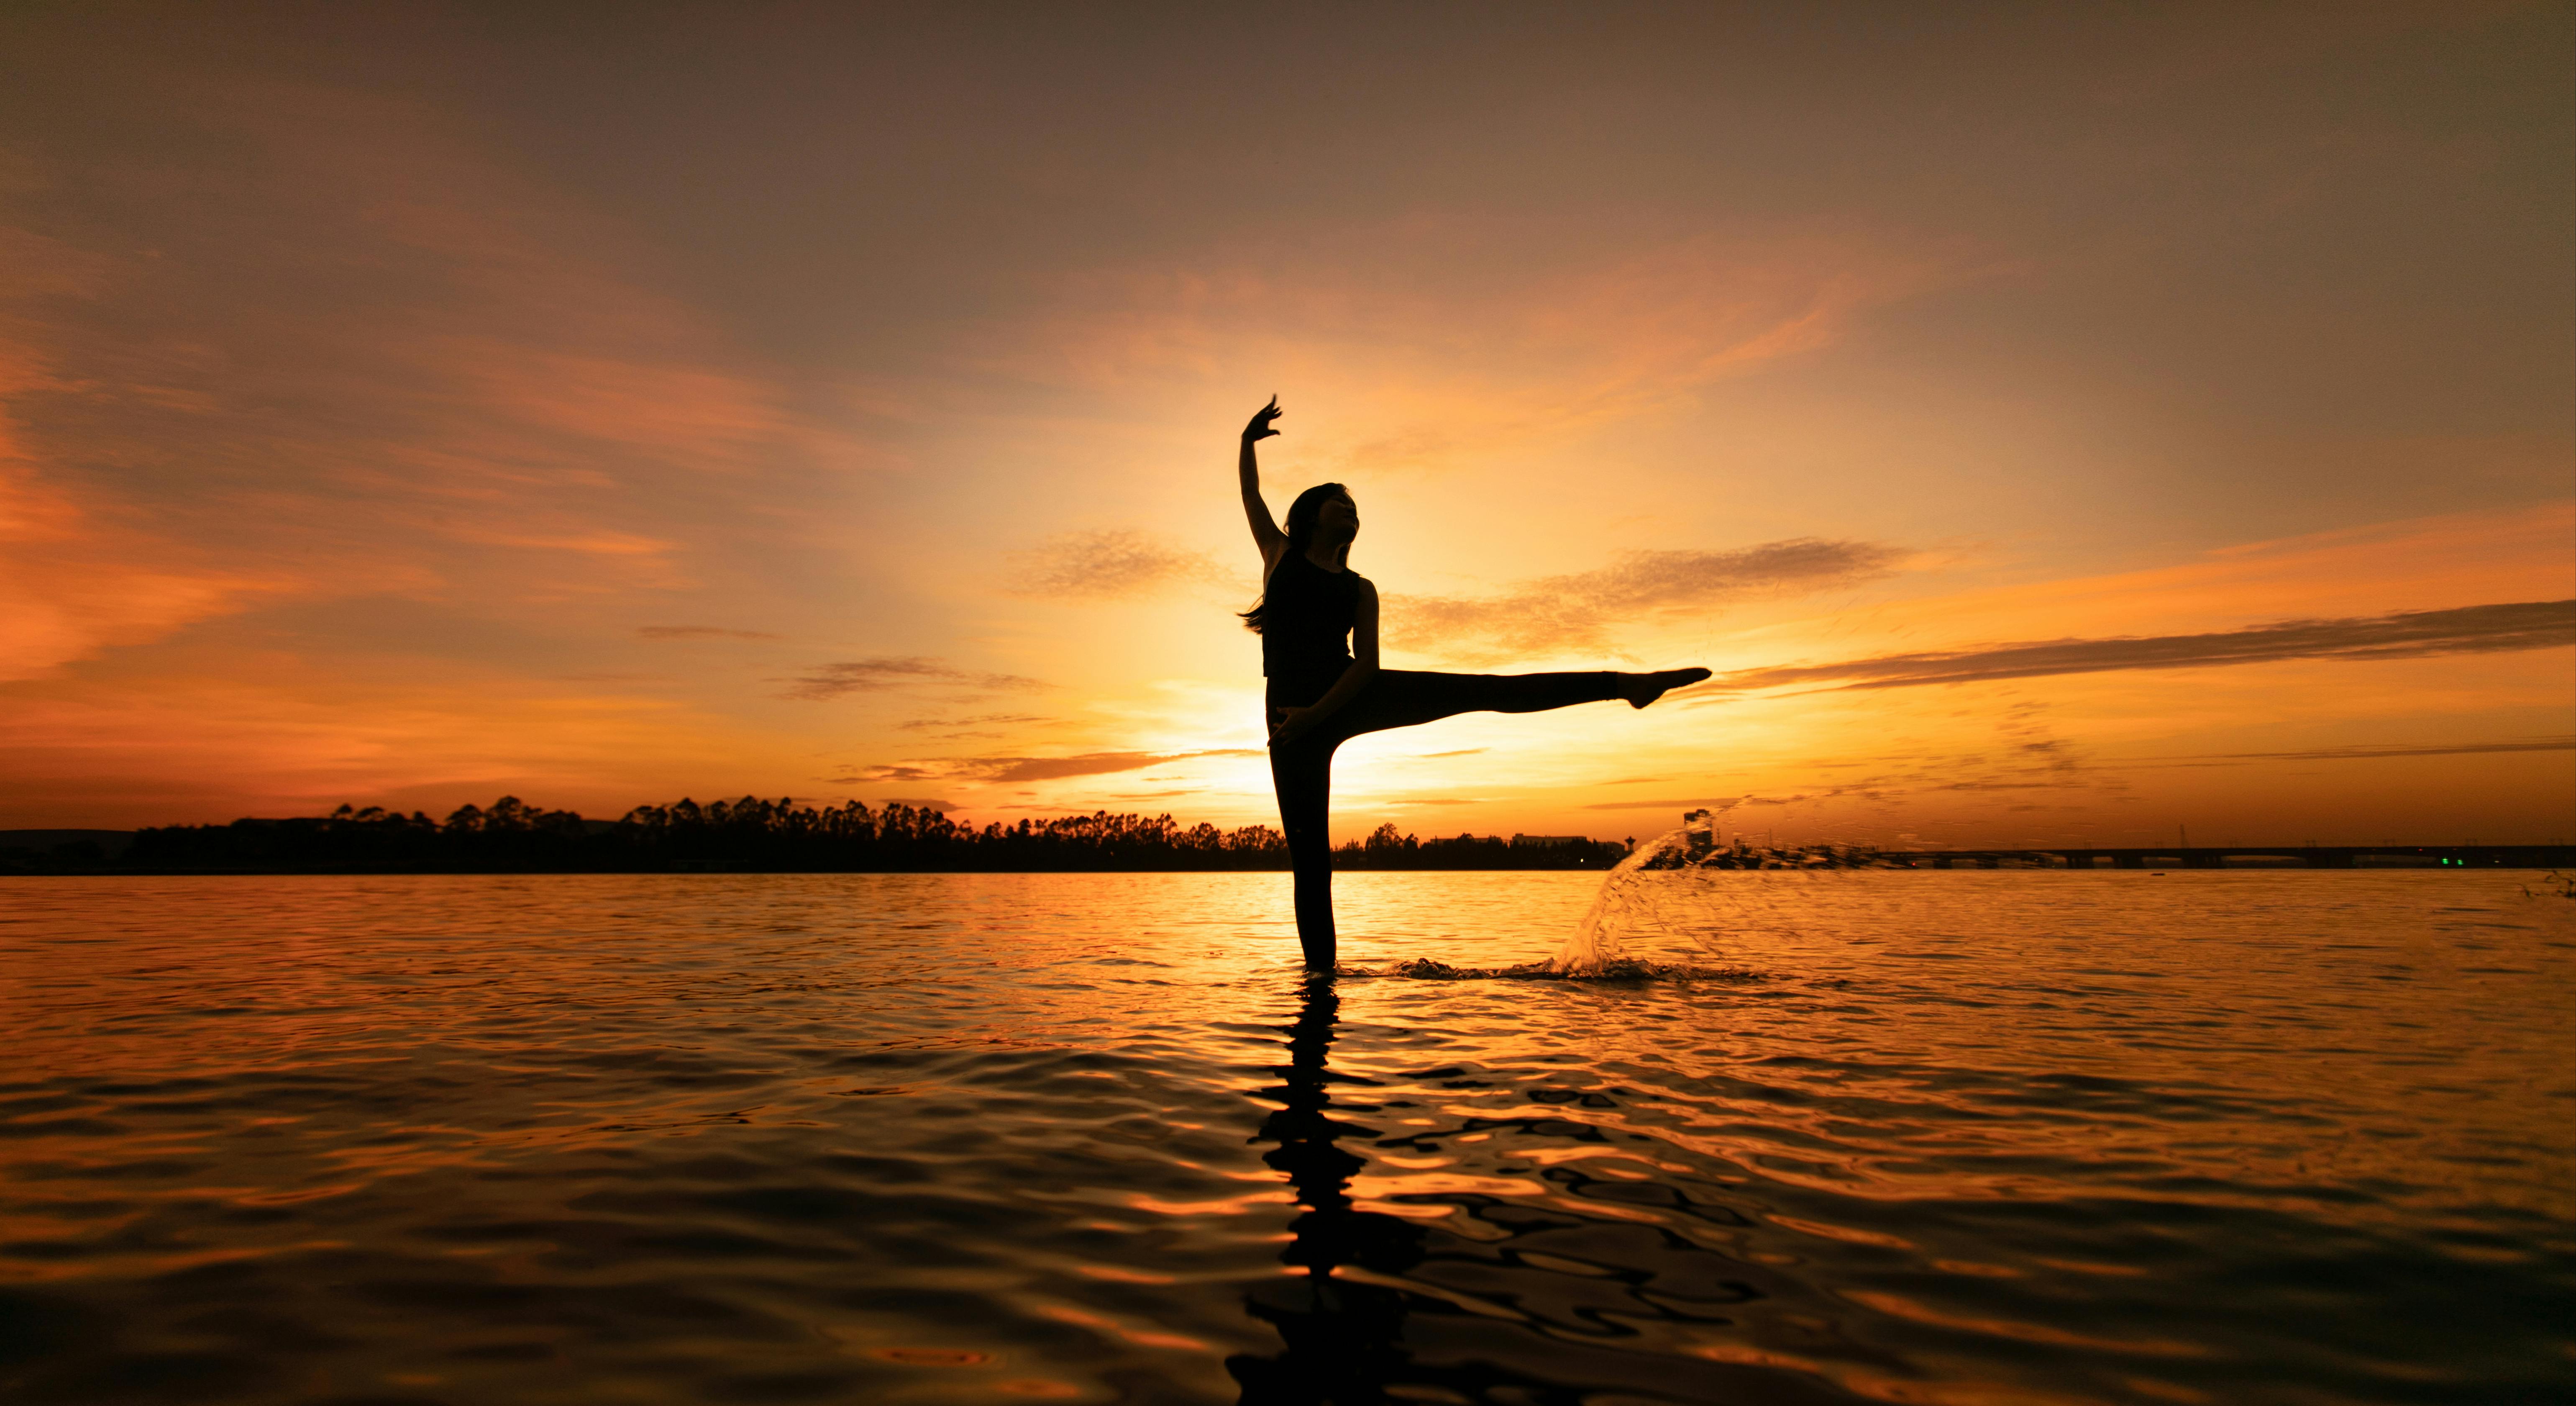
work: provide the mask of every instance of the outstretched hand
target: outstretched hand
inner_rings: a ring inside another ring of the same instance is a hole
[[[1271,424],[1284,413],[1278,405],[1275,393],[1269,403],[1253,416],[1243,432],[1243,440],[1254,441],[1280,434]]]

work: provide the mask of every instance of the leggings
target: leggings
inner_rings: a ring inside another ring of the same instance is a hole
[[[1338,953],[1331,895],[1331,857],[1328,822],[1331,760],[1340,743],[1363,733],[1410,726],[1473,711],[1533,712],[1619,697],[1620,674],[1608,672],[1566,672],[1513,675],[1479,675],[1382,670],[1356,695],[1304,736],[1270,749],[1274,783],[1294,875],[1294,907],[1305,962],[1310,968],[1331,969]],[[1273,694],[1271,708],[1295,705]]]

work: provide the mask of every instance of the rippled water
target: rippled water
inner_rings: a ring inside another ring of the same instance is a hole
[[[2576,1377],[2576,902],[2523,896],[2530,874],[1666,873],[1632,951],[1723,974],[1646,983],[1297,977],[1283,875],[21,879],[0,887],[0,1393],[11,1401],[868,1401],[2123,1402],[2526,1401],[2553,1397]],[[1340,879],[1349,960],[1501,967],[1548,957],[1593,900],[1597,875],[1349,874]]]

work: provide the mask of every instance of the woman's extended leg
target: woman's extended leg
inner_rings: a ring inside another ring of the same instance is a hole
[[[1603,671],[1541,673],[1512,675],[1477,675],[1381,669],[1363,692],[1318,729],[1345,738],[1363,733],[1417,725],[1467,712],[1490,711],[1513,713],[1533,712],[1624,697],[1640,676]]]
[[[1362,692],[1306,736],[1271,748],[1272,771],[1294,875],[1295,912],[1305,961],[1310,968],[1329,970],[1337,958],[1337,938],[1332,909],[1329,822],[1330,766],[1341,741],[1364,733],[1416,725],[1470,711],[1531,712],[1620,698],[1639,706],[1668,689],[1707,676],[1705,669],[1646,674],[1599,671],[1496,675],[1474,675],[1381,669]]]

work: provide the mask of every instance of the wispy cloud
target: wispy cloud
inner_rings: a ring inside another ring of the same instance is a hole
[[[1005,726],[1045,723],[1052,720],[1044,716],[1012,713],[992,713],[953,719],[923,718],[909,720],[896,725],[900,729],[910,731],[937,732],[941,729]]]
[[[1831,689],[1883,689],[2113,671],[2193,668],[2305,659],[2367,660],[2564,647],[2576,643],[2576,600],[2498,604],[2352,618],[2288,621],[2237,630],[2195,634],[2006,644],[1974,650],[1896,654],[1823,665],[1780,666],[1738,671],[1717,678],[1706,687],[1729,692],[1816,684]]]
[[[1265,755],[1260,749],[1210,749],[1169,753],[1131,751],[1099,752],[1056,757],[1024,756],[999,756],[931,761],[854,770],[842,779],[853,783],[942,779],[969,779],[993,782],[1034,782],[1139,770],[1165,763],[1215,757],[1239,757]]]
[[[679,640],[725,638],[747,640],[776,640],[782,636],[767,632],[707,626],[683,626],[658,625],[638,627],[636,634],[641,638],[651,640]]]
[[[2447,744],[2358,744],[2297,751],[2210,754],[2205,757],[2185,759],[2185,764],[2219,765],[2260,761],[2312,761],[2472,755],[2576,750],[2576,735],[2553,736],[2475,743]]]
[[[2125,764],[2097,764],[2083,745],[2058,735],[2046,703],[2026,699],[2008,704],[1988,721],[1993,735],[1986,744],[1914,752],[1910,749],[1849,754],[1799,763],[1794,770],[1823,782],[1833,772],[1858,773],[1832,776],[1830,784],[1785,793],[1757,791],[1675,798],[1668,790],[1661,799],[1592,802],[1583,808],[1598,811],[1711,809],[1723,813],[1742,807],[1788,807],[1832,802],[1881,804],[1913,797],[1986,793],[2054,793],[2060,797],[2086,794],[2100,800],[2127,792],[2130,784],[2119,772]],[[1687,779],[1668,779],[1660,784],[1689,784]]]
[[[1750,596],[1823,589],[1888,575],[1908,554],[1904,549],[1877,543],[1799,537],[1731,551],[1659,550],[1622,552],[1609,565],[1587,572],[1532,579],[1490,598],[1389,596],[1383,614],[1385,638],[1396,647],[1427,649],[1490,646],[1515,654],[1598,646],[1612,625],[1649,616],[1703,610]]]
[[[1608,234],[1587,219],[1509,225],[1409,211],[1402,219],[1311,225],[1301,253],[1212,251],[1193,266],[1101,269],[1063,281],[1055,310],[989,354],[1022,374],[1103,391],[1202,376],[1230,367],[1290,368],[1292,380],[1336,392],[1363,411],[1343,437],[1308,444],[1325,461],[1382,469],[1453,464],[1498,443],[1519,444],[1671,404],[1718,380],[1824,349],[1873,312],[1931,289],[1985,276],[1988,261],[1959,246],[1820,235],[1814,228],[1702,232],[1678,239],[1638,238],[1632,227]]]
[[[2330,760],[2576,750],[2576,734],[2555,737],[2486,743],[2453,745],[2358,745],[2297,752],[2228,754],[2232,758],[2255,760]]]
[[[0,601],[0,681],[35,677],[115,645],[148,641],[195,621],[238,610],[257,600],[293,593],[307,584],[296,575],[264,564],[226,570],[186,543],[135,529],[112,495],[80,488],[51,472],[37,440],[8,409],[24,402],[86,388],[57,374],[37,348],[17,344],[8,318],[0,318]],[[40,265],[31,276],[37,288],[46,286]],[[2,240],[0,250],[22,251]]]
[[[817,664],[794,678],[774,680],[788,684],[784,697],[809,701],[826,701],[850,694],[921,685],[962,685],[976,690],[997,691],[1043,688],[1041,681],[1016,675],[962,671],[933,658],[880,656],[859,660]]]
[[[1177,585],[1197,582],[1238,584],[1206,554],[1180,549],[1142,532],[1125,528],[1062,533],[1027,551],[1013,554],[1014,568],[1007,587],[1013,594],[1100,600],[1138,597]]]

